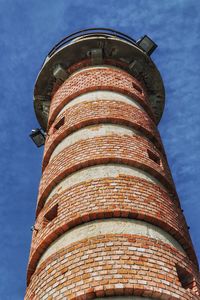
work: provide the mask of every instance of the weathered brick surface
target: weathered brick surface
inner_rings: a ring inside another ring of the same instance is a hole
[[[103,235],[88,239],[82,240],[62,249],[45,260],[37,269],[31,279],[25,299],[27,300],[50,299],[90,299],[101,296],[134,295],[150,297],[158,299],[166,299],[199,300],[199,283],[197,274],[194,267],[185,255],[173,247],[158,241],[143,236],[125,235],[110,235]],[[188,271],[193,273],[194,277],[193,281],[192,288],[187,290],[182,287],[179,281],[176,269],[177,264]]]
[[[66,103],[77,96],[90,91],[101,90],[109,90],[121,93],[132,97],[136,100],[146,109],[153,119],[154,119],[148,100],[147,96],[143,93],[138,92],[134,87],[133,84],[137,86],[143,90],[143,88],[139,82],[130,75],[122,70],[106,68],[97,68],[93,69],[89,69],[83,70],[79,73],[73,75],[66,80],[57,91],[52,98],[49,116],[49,127],[54,120],[56,116]]]
[[[43,164],[43,170],[48,163],[50,156],[52,152],[60,141],[71,133],[79,129],[89,125],[101,123],[108,123],[125,125],[138,130],[143,133],[151,140],[153,141],[158,148],[163,150],[162,143],[158,132],[156,127],[154,123],[148,115],[148,114],[134,106],[117,101],[111,100],[99,100],[90,102],[85,101],[68,108],[58,117],[56,119],[50,128],[49,133],[48,131],[49,136],[46,141],[45,146]],[[64,117],[65,119],[64,125],[57,130],[53,127]]]
[[[72,74],[77,71],[84,68],[88,67],[93,66],[92,61],[89,57],[88,59],[81,60],[80,62],[73,64],[67,69],[67,72],[70,74]],[[127,73],[127,69],[129,69],[129,65],[128,63],[113,59],[103,59],[103,65],[108,65],[108,67],[112,66],[120,68],[121,70],[125,70],[126,74]],[[144,91],[145,89],[144,85],[142,85],[139,81],[139,83],[143,88]]]
[[[70,76],[56,92],[56,85],[51,103],[47,138],[45,148],[43,164],[43,173],[39,190],[35,228],[33,236],[27,276],[29,284],[25,298],[27,300],[63,299],[84,300],[98,297],[124,295],[135,295],[157,299],[170,300],[180,299],[184,300],[199,299],[199,285],[198,264],[184,217],[182,213],[160,137],[154,123],[154,119],[148,99],[148,89],[123,70],[106,67],[85,69]],[[49,256],[38,265],[38,261],[52,243],[61,235],[77,225],[95,220],[106,218],[125,218],[143,220],[159,227],[170,234],[185,250],[185,254],[171,246],[160,241],[143,236],[126,234],[107,234],[86,239],[69,245]],[[109,164],[132,166],[145,171],[159,181],[162,185],[134,176],[121,174],[117,177],[111,177],[86,180],[80,178],[79,183],[73,184],[65,190],[61,189],[46,201],[53,188],[69,175],[77,171],[94,165]],[[115,133],[96,137],[84,138],[66,147],[49,161],[51,155],[56,146],[66,137],[80,128],[101,123],[114,123],[138,130],[142,135],[117,134],[117,128]],[[131,97],[143,107],[144,111],[131,105],[114,99],[93,101],[84,101],[69,107],[58,117],[59,112],[66,104],[77,96],[87,92],[96,90],[106,90],[118,92]],[[178,279],[177,266],[186,273],[190,274],[189,278],[193,278],[189,288],[182,288],[180,274]],[[69,73],[74,71],[92,62],[88,60],[69,68]],[[55,131],[55,125],[65,116],[64,123]],[[115,63],[119,67],[121,63]]]
[[[68,175],[87,166],[102,164],[103,163],[123,163],[132,166],[138,167],[150,173],[163,183],[168,188],[173,189],[173,183],[167,163],[160,153],[156,150],[152,143],[139,136],[120,136],[112,134],[114,135],[92,138],[79,141],[67,147],[54,157],[46,168],[41,179],[38,200],[38,212],[43,205],[45,199],[55,185]],[[161,163],[159,165],[148,157],[147,149],[150,150],[161,158]]]
[[[84,68],[93,67],[95,67],[94,66],[91,59],[89,58],[85,59],[84,59],[77,63],[73,64],[66,70],[68,75],[70,75]],[[127,71],[132,77],[131,72],[132,71],[128,72],[129,69],[129,64],[125,62],[120,61],[113,59],[103,59],[103,64],[104,66],[107,65],[107,67],[111,67],[109,66],[120,68],[118,69],[124,70],[127,74]],[[55,82],[52,90],[52,94],[53,96],[58,89],[59,89],[60,85],[61,84],[59,80],[56,82]],[[144,91],[146,91],[146,87],[140,82],[139,83],[143,88]],[[148,89],[147,90],[148,92]]]
[[[98,219],[121,217],[124,218],[131,218],[146,221],[160,227],[173,236],[182,246],[188,254],[191,259],[196,263],[196,258],[188,232],[186,223],[180,209],[177,205],[176,200],[169,197],[168,193],[158,186],[143,179],[131,176],[125,176],[121,175],[117,178],[107,178],[82,182],[71,187],[53,196],[46,204],[38,217],[35,225],[38,231],[33,236],[29,268],[30,270],[34,270],[38,260],[43,252],[57,237],[70,228],[74,227],[82,223]],[[58,203],[58,214],[56,218],[48,224],[44,224],[44,217],[49,210],[56,205]]]

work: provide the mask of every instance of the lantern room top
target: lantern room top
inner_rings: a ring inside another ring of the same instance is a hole
[[[150,38],[146,35],[137,41],[122,33],[111,29],[103,28],[93,28],[80,31],[72,34],[66,37],[53,47],[46,57],[36,80],[34,92],[34,106],[37,118],[42,128],[46,131],[49,110],[53,87],[56,81],[55,70],[58,66],[61,66],[68,76],[67,69],[71,66],[83,60],[90,59],[92,65],[109,65],[109,61],[117,61],[121,63],[121,67],[138,79],[139,81],[143,83],[146,89],[154,116],[157,124],[160,120],[164,109],[165,95],[163,83],[161,76],[157,68],[151,59],[150,56],[157,46]]]

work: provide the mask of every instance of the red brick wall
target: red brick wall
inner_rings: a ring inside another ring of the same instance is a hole
[[[89,299],[97,297],[124,295],[133,295],[156,298],[157,299],[171,299],[192,300],[199,299],[195,292],[199,286],[198,276],[188,258],[174,248],[161,242],[143,236],[125,235],[113,235],[109,235],[99,236],[73,244],[52,255],[38,267],[28,288],[26,299],[36,300],[41,299],[44,295],[48,295],[47,299]],[[176,267],[176,263],[194,274],[193,290],[186,290],[182,288],[177,276]]]
[[[122,102],[111,100],[100,100],[89,102],[85,101],[68,108],[59,116],[56,119],[52,125],[49,130],[49,135],[45,144],[44,157],[43,164],[43,168],[45,168],[52,152],[58,143],[65,137],[75,131],[86,126],[94,124],[104,123],[118,124],[125,125],[138,130],[145,134],[145,136],[152,140],[159,149],[163,149],[159,134],[154,123],[148,115],[143,111],[138,108],[128,104]],[[60,127],[60,129],[55,131],[54,126],[64,117],[65,119],[64,125]]]
[[[62,85],[54,95],[52,99],[51,104],[49,118],[49,125],[51,125],[57,115],[64,105],[77,96],[90,91],[101,90],[107,90],[119,92],[126,95],[133,97],[135,99],[148,111],[153,119],[153,116],[148,100],[143,88],[139,82],[130,75],[122,70],[106,68],[96,68],[94,69],[87,69],[71,76]],[[141,89],[142,89],[143,93],[139,93],[133,86],[133,83]]]
[[[53,196],[45,205],[38,217],[35,226],[39,231],[33,235],[31,254],[30,252],[29,278],[34,269],[41,254],[53,241],[70,228],[74,227],[80,224],[98,219],[111,218],[131,218],[139,220],[144,220],[160,227],[173,236],[182,246],[188,254],[191,259],[196,263],[196,259],[188,232],[186,223],[181,211],[176,202],[169,197],[168,193],[158,186],[143,179],[131,176],[120,176],[117,178],[107,178],[89,181],[77,184]],[[44,226],[44,217],[49,210],[56,205],[58,203],[58,216],[51,222]]]
[[[159,180],[168,188],[173,189],[173,184],[168,166],[165,160],[160,153],[156,151],[152,143],[139,136],[119,136],[114,134],[111,136],[106,136],[93,138],[79,141],[63,150],[52,159],[50,164],[46,168],[41,179],[38,200],[38,209],[42,208],[42,204],[49,193],[55,185],[68,175],[76,171],[89,166],[105,163],[120,163],[131,166],[138,167],[143,170],[147,171]],[[148,156],[147,149],[158,155],[161,159],[161,166],[152,161]]]
[[[97,297],[124,295],[135,295],[167,300],[178,299],[199,299],[199,284],[198,265],[195,254],[168,165],[160,137],[156,127],[145,87],[123,70],[108,68],[90,68],[74,74],[65,81],[52,97],[48,128],[48,135],[45,147],[43,163],[43,173],[40,184],[36,214],[35,230],[33,235],[27,275],[28,284],[25,300],[52,299],[89,299]],[[90,238],[82,240],[65,247],[47,258],[37,267],[38,261],[52,243],[61,235],[79,224],[105,218],[122,218],[142,220],[159,227],[173,237],[185,250],[185,254],[173,247],[156,239],[130,234],[109,234]],[[117,177],[112,177],[84,180],[56,193],[46,201],[50,193],[63,179],[77,171],[92,166],[101,164],[124,165],[137,168],[144,171],[159,181],[160,185],[135,176],[121,174]],[[120,124],[135,129],[143,135],[126,135],[114,134],[88,138],[84,138],[66,147],[50,160],[51,154],[59,143],[70,134],[89,125],[100,124]],[[122,93],[131,97],[143,107],[144,111],[138,107],[114,99],[104,100],[84,101],[69,107],[58,117],[59,112],[66,104],[77,96],[87,92],[96,90],[108,90]],[[177,265],[194,276],[189,290],[182,286],[176,269]],[[55,205],[58,205],[57,215],[49,222],[45,222],[45,217]],[[151,159],[148,154],[148,149],[160,159],[160,164]],[[64,117],[64,122],[59,129],[55,131],[55,125]],[[138,87],[143,92],[138,92]]]

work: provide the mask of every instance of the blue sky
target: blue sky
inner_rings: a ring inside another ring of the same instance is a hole
[[[200,1],[196,0],[106,0],[91,0],[86,1],[80,0],[0,0],[0,49],[1,59],[0,78],[1,86],[0,117],[1,139],[0,156],[0,229],[1,240],[0,263],[0,299],[9,300],[23,299],[25,290],[26,267],[29,253],[31,238],[30,228],[34,221],[35,208],[39,181],[41,173],[41,162],[43,149],[37,149],[28,137],[30,130],[38,126],[33,109],[33,89],[35,79],[45,56],[54,44],[63,37],[75,31],[90,27],[109,27],[123,32],[136,39],[147,33],[159,46],[152,57],[162,74],[166,90],[166,104],[164,114],[159,127],[182,206],[184,210],[198,257],[200,262],[200,237],[199,233],[200,217],[200,205],[199,201],[200,183],[200,98],[200,66],[199,59],[200,37]]]

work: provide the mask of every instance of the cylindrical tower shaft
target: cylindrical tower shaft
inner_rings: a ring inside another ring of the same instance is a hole
[[[164,104],[164,90],[160,74],[147,53],[140,45],[125,35],[107,30],[90,30],[64,40],[54,48],[47,58],[37,79],[35,90],[35,110],[40,124],[47,133],[44,152],[43,165],[37,205],[36,217],[28,266],[27,279],[28,286],[25,299],[88,299],[120,296],[125,300],[129,296],[133,299],[199,299],[200,286],[197,261],[185,219],[182,213],[160,136],[156,126],[161,117]]]

